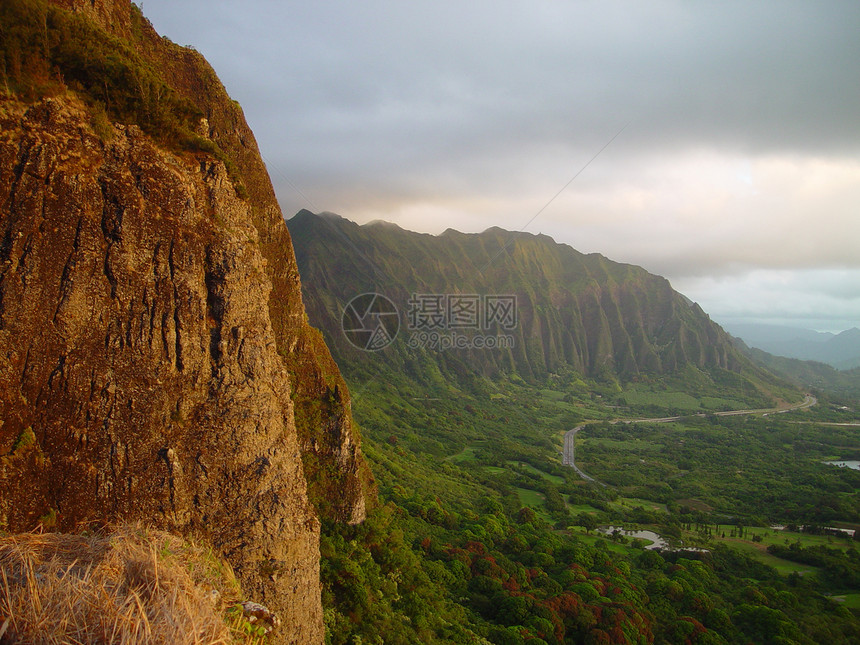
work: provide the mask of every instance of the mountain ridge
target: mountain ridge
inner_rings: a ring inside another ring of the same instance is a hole
[[[733,335],[741,339],[748,345],[774,355],[808,361],[815,361],[825,363],[838,370],[849,370],[860,366],[860,330],[856,327],[844,330],[837,334],[829,332],[818,332],[806,329],[773,325],[761,325],[753,323],[736,323],[726,325],[727,330]]]
[[[511,233],[494,226],[481,233],[463,233],[449,229],[437,236],[368,224],[362,226],[338,216],[321,218],[304,209],[288,220],[303,281],[304,296],[311,322],[321,328],[340,365],[369,359],[348,343],[340,329],[339,313],[352,296],[375,291],[391,299],[401,310],[401,319],[413,293],[515,294],[519,318],[512,346],[491,352],[472,349],[447,351],[438,359],[454,373],[473,368],[486,377],[514,371],[527,380],[539,381],[558,369],[573,369],[586,376],[628,380],[678,371],[687,365],[734,374],[744,372],[766,380],[770,378],[733,348],[730,337],[695,304],[673,290],[668,280],[633,265],[615,262],[599,254],[586,255],[545,235]],[[404,365],[412,359],[404,344],[383,349],[384,358]]]

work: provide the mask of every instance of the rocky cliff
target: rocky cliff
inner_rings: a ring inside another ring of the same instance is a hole
[[[247,593],[272,605],[284,618],[283,642],[322,643],[323,634],[318,565],[319,511],[332,520],[358,522],[364,518],[365,491],[371,482],[351,420],[348,392],[321,338],[306,322],[291,242],[253,136],[240,111],[200,55],[161,39],[127,0],[11,0],[1,8],[5,96],[0,103],[0,507],[0,529],[26,531],[38,523],[63,530],[122,519],[134,519],[205,538],[230,559]]]
[[[290,236],[255,139],[238,104],[230,99],[214,72],[199,52],[164,41],[140,15],[133,14],[133,26],[137,45],[170,82],[170,87],[201,110],[203,117],[198,132],[214,143],[234,168],[234,179],[238,177],[241,192],[247,195],[252,222],[259,233],[259,247],[266,264],[265,273],[273,285],[268,307],[278,351],[289,372],[299,440],[311,501],[323,516],[336,521],[354,523],[361,522],[365,516],[366,493],[373,499],[372,476],[361,454],[360,437],[351,417],[349,393],[338,368],[318,331],[309,325],[302,299],[301,283]]]

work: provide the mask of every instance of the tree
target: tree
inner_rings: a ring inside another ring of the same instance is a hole
[[[597,527],[597,523],[595,519],[592,515],[588,513],[582,512],[577,515],[576,520],[576,525],[584,528],[587,534],[592,530]]]

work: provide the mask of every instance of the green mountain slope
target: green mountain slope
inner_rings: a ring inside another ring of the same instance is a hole
[[[376,292],[390,299],[399,311],[401,329],[395,341],[380,353],[390,369],[419,378],[430,350],[434,369],[448,380],[514,374],[529,382],[542,382],[551,374],[568,371],[610,382],[691,373],[712,383],[729,382],[749,394],[778,387],[775,380],[734,348],[729,337],[696,305],[672,289],[668,281],[635,266],[613,262],[598,254],[585,255],[546,236],[510,232],[494,227],[480,234],[465,234],[449,230],[438,236],[408,232],[392,224],[376,223],[361,226],[333,214],[318,215],[303,210],[288,221],[303,282],[303,294],[311,324],[320,327],[338,362],[348,370],[379,361],[379,356],[353,347],[343,332],[341,316],[348,301],[362,293]],[[461,321],[453,309],[440,310],[437,327],[427,326],[428,303],[453,306],[472,297],[478,312],[473,329],[455,326]],[[511,325],[485,324],[491,298],[515,297],[516,319]],[[482,347],[473,347],[475,336],[481,336]]]

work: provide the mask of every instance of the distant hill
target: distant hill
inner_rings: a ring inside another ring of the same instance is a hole
[[[551,373],[569,368],[589,377],[632,380],[648,375],[672,374],[688,368],[713,372],[731,380],[742,373],[764,381],[773,377],[754,365],[734,347],[729,336],[694,303],[672,289],[668,281],[636,266],[614,262],[598,254],[585,255],[548,237],[493,228],[476,235],[449,230],[437,236],[406,231],[393,224],[375,222],[361,226],[339,216],[301,211],[288,222],[302,279],[304,301],[312,324],[320,327],[342,368],[367,360],[368,353],[351,347],[341,329],[341,315],[346,304],[356,295],[374,291],[389,298],[400,311],[401,336],[377,357],[403,373],[416,368],[418,352],[408,346],[421,332],[410,328],[411,294],[451,294],[474,297],[515,295],[517,320],[512,329],[479,330],[497,336],[512,336],[512,345],[494,349],[448,349],[433,357],[438,368],[449,374],[475,373],[486,376],[509,372],[536,383]]]
[[[804,389],[820,391],[840,400],[860,401],[860,368],[845,370],[838,370],[823,362],[804,360],[775,355],[754,347],[750,347],[740,338],[733,339],[737,347],[757,364]]]
[[[860,329],[856,328],[849,329],[838,334],[824,333],[806,329],[783,326],[748,323],[725,324],[726,331],[743,340],[747,345],[760,349],[773,355],[825,363],[837,369],[844,370],[860,367]]]

